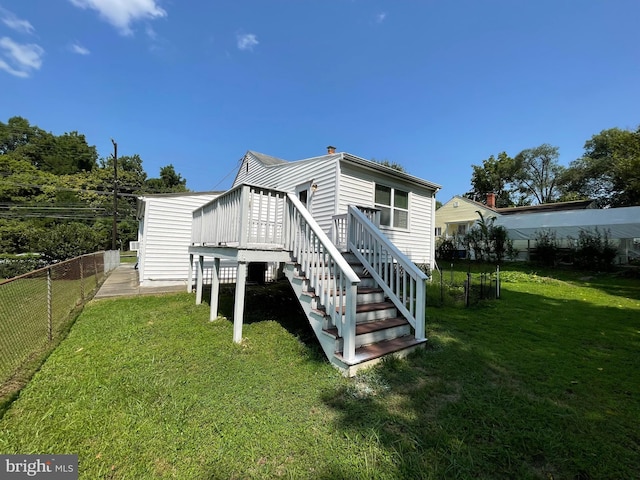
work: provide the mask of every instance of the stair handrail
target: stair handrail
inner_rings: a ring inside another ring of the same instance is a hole
[[[357,208],[349,205],[348,211],[349,219],[348,249],[361,261],[365,268],[382,288],[389,299],[409,322],[414,329],[416,339],[421,340],[425,339],[425,322],[426,288],[425,284],[427,277],[412,261],[393,244],[388,237]]]
[[[361,280],[352,268],[296,195],[290,193],[287,195],[290,208],[288,222],[285,248],[292,252],[292,256],[297,262],[322,306],[343,339],[343,357],[348,362],[355,362],[356,313],[357,287]]]

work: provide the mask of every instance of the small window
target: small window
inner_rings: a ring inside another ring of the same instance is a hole
[[[457,227],[457,234],[460,235],[465,235],[466,233],[466,224],[459,224]]]
[[[442,234],[442,227],[435,227],[435,236],[441,236]]]
[[[383,226],[391,226],[402,229],[408,229],[408,224],[409,196],[408,192],[382,185],[375,184],[375,207],[379,209],[381,213],[380,224]]]

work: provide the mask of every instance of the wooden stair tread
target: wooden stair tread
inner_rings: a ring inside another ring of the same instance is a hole
[[[387,309],[390,308],[395,308],[395,305],[391,302],[386,301],[384,302],[369,303],[361,304],[356,304],[356,313],[367,312]]]
[[[386,319],[356,324],[356,335],[361,335],[395,327],[404,325],[408,325],[408,321],[406,319],[399,317],[392,318],[386,318]],[[338,331],[336,327],[332,327],[324,330],[325,332],[337,338],[338,336]]]
[[[346,362],[341,352],[334,355],[341,361],[348,364],[354,365],[372,360],[416,346],[426,342],[426,340],[417,340],[413,335],[405,335],[407,336],[399,337],[394,339],[381,341],[376,343],[360,347],[355,350],[355,359],[354,363]]]

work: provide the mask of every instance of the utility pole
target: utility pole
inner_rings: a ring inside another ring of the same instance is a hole
[[[113,213],[112,236],[112,250],[117,250],[117,143],[111,138],[114,148],[114,171],[113,194]]]

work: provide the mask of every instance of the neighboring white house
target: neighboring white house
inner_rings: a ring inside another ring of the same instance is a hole
[[[186,192],[184,193],[154,194],[142,196],[137,199],[137,218],[139,223],[137,252],[139,277],[140,285],[145,287],[186,284],[190,269],[188,249],[191,239],[192,212],[197,208],[216,198],[221,192]]]
[[[333,235],[334,216],[346,214],[349,205],[376,209],[380,210],[380,229],[413,262],[434,267],[435,251],[434,232],[436,193],[442,186],[378,163],[364,159],[348,153],[336,153],[332,147],[326,155],[291,162],[252,151],[246,153],[233,184],[234,187],[244,184],[257,185],[294,193],[299,197],[317,222],[329,236]]]

